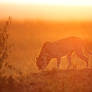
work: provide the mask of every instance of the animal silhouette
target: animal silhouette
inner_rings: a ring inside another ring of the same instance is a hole
[[[35,59],[37,59],[36,64],[38,67],[38,68],[42,70],[46,68],[47,64],[48,65],[52,58],[56,58],[57,60],[57,68],[61,67],[60,66],[61,58],[64,56],[66,56],[69,63],[67,67],[68,69],[71,65],[71,57],[73,52],[86,63],[87,68],[88,66],[88,58],[84,55],[83,50],[83,49],[87,51],[85,52],[89,52],[87,49],[85,42],[85,41],[78,37],[67,37],[69,38],[65,38],[54,42],[46,42],[44,43],[39,56],[39,57]]]

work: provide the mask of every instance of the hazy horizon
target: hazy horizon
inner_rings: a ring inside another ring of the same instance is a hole
[[[91,6],[85,5],[57,5],[41,4],[36,4],[28,3],[30,4],[26,3],[23,4],[19,3],[10,3],[0,2],[0,10],[2,14],[0,15],[0,19],[3,19],[9,17],[7,16],[11,16],[15,19],[20,20],[30,20],[28,19],[37,20],[43,20],[50,21],[48,20],[53,21],[92,21],[92,14],[91,9],[92,11],[92,6],[90,5]]]

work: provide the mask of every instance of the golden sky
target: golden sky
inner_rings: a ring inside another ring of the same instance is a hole
[[[6,18],[8,16],[12,16],[13,18],[22,19],[38,19],[53,20],[65,20],[63,21],[68,20],[92,20],[92,0],[0,0],[0,12],[1,10],[0,18]]]

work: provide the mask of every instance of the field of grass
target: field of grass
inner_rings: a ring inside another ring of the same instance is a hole
[[[12,20],[12,21],[8,28],[9,36],[9,42],[14,45],[13,46],[12,53],[9,55],[8,62],[9,63],[19,70],[23,72],[33,72],[38,71],[37,68],[35,64],[36,60],[35,59],[39,54],[41,48],[44,42],[48,41],[52,41],[59,40],[66,37],[71,36],[76,36],[80,37],[84,39],[92,39],[92,22],[56,22],[40,21],[32,21],[34,20],[28,21],[20,21]],[[75,62],[79,62],[76,64],[83,67],[83,68],[85,67],[85,63],[82,61],[80,61],[77,57],[73,56],[72,61]],[[65,62],[68,60],[63,59],[62,62],[62,67],[67,67],[64,65],[68,64]],[[0,24],[0,28],[3,28],[4,24],[4,21],[1,21]],[[92,66],[91,59],[91,57],[89,57],[89,65]],[[52,59],[51,65],[50,66],[54,67],[55,65],[55,64]],[[91,49],[92,49],[92,45],[89,45]]]
[[[57,40],[70,36],[77,36],[85,39],[92,40],[92,22],[66,22],[68,23],[62,22],[53,22],[35,21],[12,21],[11,26],[10,24],[8,30],[9,36],[9,40],[8,38],[9,44],[12,44],[12,46],[13,46],[6,61],[3,62],[6,63],[7,61],[8,66],[4,66],[3,64],[1,71],[0,69],[0,92],[92,92],[92,69],[91,71],[92,65],[92,55],[88,56],[89,58],[89,68],[91,69],[85,69],[86,66],[84,62],[77,57],[76,57],[75,53],[72,57],[72,65],[70,70],[66,70],[67,65],[68,63],[66,57],[62,58],[62,62],[60,68],[62,70],[58,70],[58,71],[54,69],[56,66],[56,61],[54,58],[48,66],[46,70],[47,71],[39,72],[37,67],[36,64],[36,58],[39,54],[41,48],[44,42],[49,41],[53,41]],[[4,21],[0,21],[0,29],[3,30],[3,27],[5,22]],[[90,50],[92,50],[92,44],[89,45]]]
[[[92,69],[85,69],[81,70],[60,70],[56,71],[58,70],[47,71],[36,73],[31,73],[29,76],[25,77],[17,78],[17,80],[16,80],[12,77],[7,78],[9,79],[4,78],[0,78],[0,92],[92,92]]]

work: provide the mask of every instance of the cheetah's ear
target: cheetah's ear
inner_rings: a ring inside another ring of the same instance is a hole
[[[51,44],[52,43],[48,41],[44,43],[42,49],[46,50],[46,52],[48,48],[49,48]]]
[[[44,43],[44,46],[47,46],[51,44],[52,43],[48,41]]]

